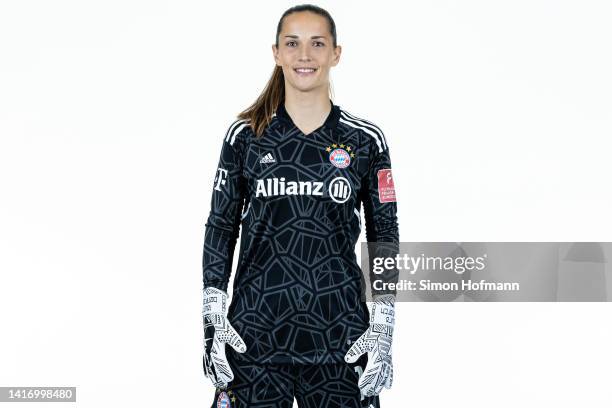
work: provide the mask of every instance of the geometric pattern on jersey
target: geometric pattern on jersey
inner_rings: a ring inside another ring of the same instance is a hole
[[[236,353],[232,350],[228,354],[228,358],[235,376],[226,389],[217,388],[211,408],[218,408],[219,396],[223,391],[229,396],[230,404],[229,408],[293,408],[294,398],[300,408],[380,408],[379,396],[363,397],[357,385],[358,379],[367,362],[367,358],[362,358],[353,364],[345,363],[317,365],[300,365],[280,364],[264,365],[235,359]]]
[[[236,358],[257,363],[298,364],[342,363],[350,344],[359,338],[368,327],[369,312],[361,298],[363,279],[354,249],[361,230],[360,212],[363,207],[367,242],[399,242],[395,201],[380,202],[377,171],[391,168],[388,145],[382,132],[374,123],[358,118],[334,104],[323,125],[307,135],[297,128],[281,103],[261,138],[256,138],[247,121],[239,119],[230,125],[222,141],[221,155],[214,179],[210,214],[206,223],[203,259],[204,287],[213,286],[226,291],[232,268],[234,249],[239,238],[239,252],[228,319],[247,345],[247,351]]]

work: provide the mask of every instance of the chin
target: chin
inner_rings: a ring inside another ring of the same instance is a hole
[[[290,83],[291,87],[298,91],[303,92],[307,92],[312,91],[322,86],[322,84],[313,82],[313,83],[308,84]]]

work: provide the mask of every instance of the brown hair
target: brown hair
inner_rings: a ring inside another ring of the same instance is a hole
[[[281,66],[275,66],[271,76],[262,92],[253,104],[243,111],[238,116],[239,119],[246,119],[250,121],[250,125],[257,137],[261,137],[266,126],[270,123],[272,115],[281,103],[284,103],[285,93],[284,75]],[[304,4],[290,8],[284,12],[279,21],[277,26],[275,46],[279,47],[279,37],[285,17],[296,12],[308,11],[317,14],[326,18],[333,41],[334,49],[337,45],[337,38],[335,22],[329,13],[325,10],[317,6],[310,4]]]

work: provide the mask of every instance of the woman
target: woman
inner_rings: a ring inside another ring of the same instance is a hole
[[[292,407],[296,397],[299,407],[379,407],[378,393],[392,383],[391,349],[394,296],[385,292],[367,304],[360,299],[363,288],[361,273],[354,250],[361,229],[360,208],[363,203],[368,242],[399,242],[394,194],[388,146],[382,131],[370,122],[356,117],[332,102],[330,96],[329,70],[339,62],[341,47],[337,45],[335,23],[325,10],[310,4],[288,9],[279,20],[273,52],[276,67],[263,93],[227,130],[213,186],[211,209],[206,225],[203,262],[205,349],[203,370],[217,388],[212,407]],[[234,250],[241,225],[242,229],[238,264],[234,281],[232,302],[228,305],[227,290]],[[231,345],[226,356],[225,343]]]

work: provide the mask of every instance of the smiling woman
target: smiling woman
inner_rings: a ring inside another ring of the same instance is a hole
[[[259,138],[279,105],[288,102],[288,111],[292,117],[296,117],[296,124],[305,134],[309,133],[324,121],[330,109],[331,89],[329,85],[329,75],[331,68],[337,65],[340,58],[342,47],[337,44],[335,22],[325,10],[312,6],[305,5],[292,8],[285,12],[278,23],[275,42],[272,49],[276,66],[268,83],[259,98],[247,109],[238,115],[239,119],[249,119],[256,134]],[[292,115],[298,109],[293,107],[294,102],[302,104],[312,100],[316,103],[310,103],[302,107],[310,111],[305,115]],[[316,94],[317,98],[313,100],[312,96]]]
[[[205,373],[217,388],[212,407],[292,407],[295,398],[300,408],[331,407],[379,407],[378,393],[392,385],[391,349],[394,320],[394,290],[372,291],[378,296],[371,302],[362,302],[362,273],[356,259],[355,248],[361,229],[360,211],[363,206],[368,241],[398,243],[397,211],[388,145],[381,129],[372,122],[355,116],[333,103],[330,94],[329,72],[339,61],[342,49],[336,42],[336,26],[328,12],[311,4],[288,9],[281,17],[272,49],[276,67],[261,96],[231,124],[226,132],[213,186],[210,214],[206,224],[203,253]],[[240,250],[234,281],[232,301],[229,305],[227,290],[235,247],[241,227]]]

